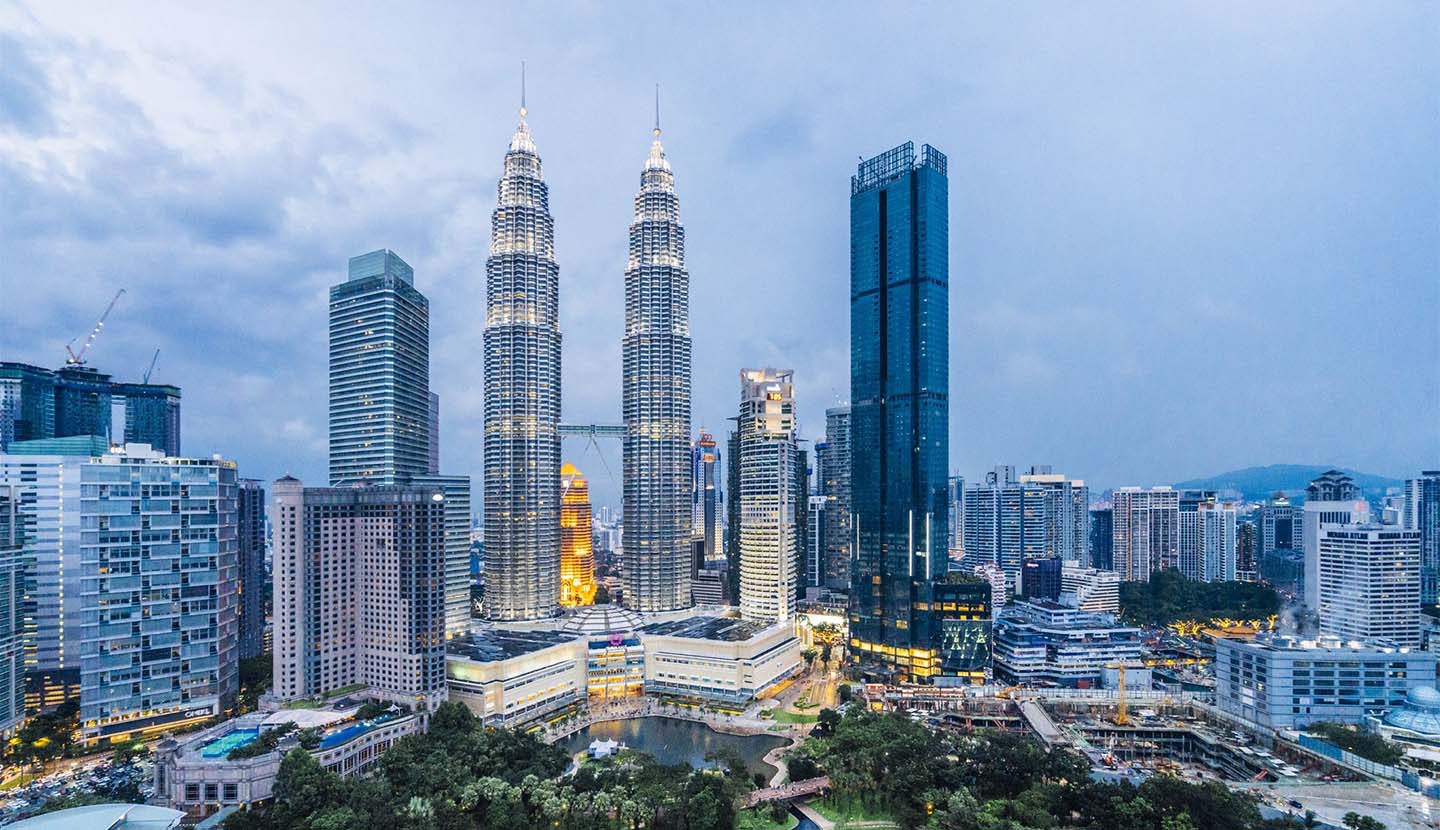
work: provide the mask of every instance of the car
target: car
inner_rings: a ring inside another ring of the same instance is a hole
[[[1303,804],[1297,800],[1292,799],[1287,802],[1287,806],[1295,810],[1303,810],[1304,808]]]

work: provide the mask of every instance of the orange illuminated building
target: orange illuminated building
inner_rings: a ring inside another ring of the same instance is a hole
[[[561,468],[562,490],[560,515],[561,535],[560,574],[560,603],[565,606],[592,606],[596,592],[592,534],[592,514],[588,494],[588,484],[582,473],[571,464],[567,463]]]

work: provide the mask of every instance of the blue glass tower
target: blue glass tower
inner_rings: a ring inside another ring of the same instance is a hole
[[[858,674],[898,682],[929,682],[940,672],[931,614],[933,582],[946,574],[948,419],[948,184],[946,156],[927,144],[917,154],[912,142],[860,163],[851,185],[851,404],[853,549],[849,606],[850,661]]]

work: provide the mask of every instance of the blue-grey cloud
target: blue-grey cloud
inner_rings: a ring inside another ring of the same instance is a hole
[[[617,420],[626,231],[651,128],[653,82],[663,83],[665,142],[677,175],[692,279],[695,422],[721,431],[735,408],[742,365],[796,368],[804,433],[819,438],[825,407],[848,396],[848,182],[855,160],[907,140],[933,143],[950,155],[952,466],[971,475],[996,463],[1048,463],[1103,486],[1162,482],[1253,464],[1315,461],[1400,476],[1440,460],[1440,237],[1436,229],[1440,9],[1424,3],[1233,5],[1200,2],[1027,9],[940,8],[879,16],[866,6],[714,8],[684,15],[576,4],[536,22],[531,8],[430,7],[425,14],[319,5],[236,14],[180,4],[114,17],[61,3],[1,12],[0,245],[0,357],[54,364],[119,286],[129,289],[92,354],[97,366],[128,377],[162,349],[157,378],[185,388],[187,451],[233,455],[249,475],[324,478],[326,292],[354,253],[389,246],[410,261],[432,305],[432,385],[443,395],[442,467],[475,475],[480,469],[480,344],[489,218],[504,149],[514,124],[520,59],[530,60],[530,109],[558,224],[566,420]],[[618,504],[616,448],[565,447],[590,475],[598,503]]]

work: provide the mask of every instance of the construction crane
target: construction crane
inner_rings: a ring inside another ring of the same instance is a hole
[[[142,379],[142,384],[149,384],[150,379],[156,364],[161,349],[157,348],[152,356],[149,366],[143,374]]]
[[[1129,724],[1127,700],[1126,695],[1126,664],[1122,662],[1107,664],[1106,668],[1117,670],[1117,690],[1118,694],[1116,715],[1113,720],[1116,725],[1124,726]]]
[[[66,366],[84,366],[84,357],[102,328],[107,318],[122,295],[127,292],[122,287],[116,294],[89,333],[78,352],[72,350],[73,338],[66,346],[67,357]]]

